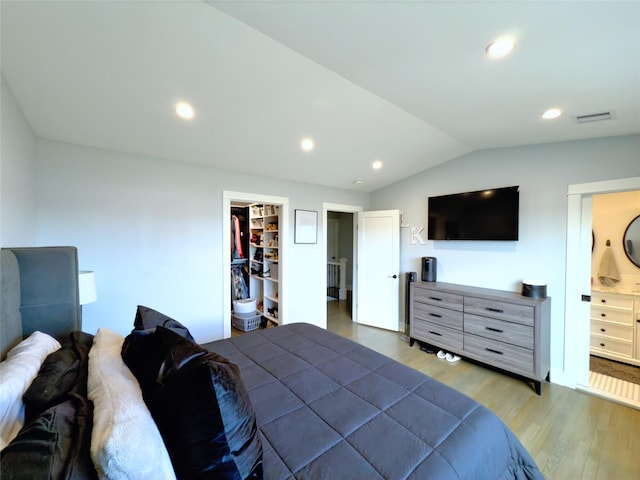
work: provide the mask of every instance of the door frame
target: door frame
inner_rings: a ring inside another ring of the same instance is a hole
[[[591,272],[591,247],[592,195],[638,190],[640,189],[640,177],[628,178],[572,185],[568,186],[567,238],[566,253],[565,311],[564,352],[564,370],[560,378],[554,377],[559,371],[552,374],[553,381],[569,387],[588,391],[589,345],[589,322],[584,320],[589,318],[589,304],[581,300],[581,294],[591,294],[590,282]]]
[[[269,195],[229,191],[223,191],[222,200],[222,231],[223,235],[222,248],[222,278],[223,292],[228,292],[223,295],[223,337],[228,339],[231,335],[231,281],[230,277],[231,265],[229,240],[231,233],[230,225],[231,219],[231,202],[256,203],[267,203],[280,205],[280,213],[278,229],[279,238],[278,251],[279,298],[278,307],[284,325],[288,320],[288,299],[287,290],[288,282],[287,259],[287,248],[289,240],[289,198]]]
[[[323,216],[322,225],[327,226],[328,211],[333,211],[343,213],[353,213],[353,226],[352,230],[353,238],[353,248],[352,257],[354,260],[351,265],[352,271],[352,321],[358,322],[357,304],[358,290],[356,270],[356,262],[358,250],[357,233],[356,225],[358,212],[364,211],[364,207],[360,206],[329,203],[323,202],[322,206]],[[328,257],[327,254],[327,228],[324,227],[322,237],[322,251],[323,265],[326,267]],[[327,307],[326,300],[323,304],[323,327],[327,329]],[[326,273],[322,280],[322,286],[323,298],[325,298],[327,290]]]

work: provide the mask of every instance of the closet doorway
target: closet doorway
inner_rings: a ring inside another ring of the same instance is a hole
[[[232,302],[231,298],[232,286],[231,279],[232,261],[231,248],[232,230],[231,226],[232,214],[232,208],[257,204],[270,204],[278,207],[279,215],[278,235],[281,240],[278,247],[278,281],[280,285],[278,302],[279,316],[283,324],[287,322],[288,315],[287,280],[287,240],[289,236],[289,199],[285,197],[229,191],[223,191],[222,220],[223,224],[222,261],[222,272],[223,278],[222,283],[224,292],[228,292],[223,297],[223,334],[224,338],[230,337],[232,332],[231,317]]]

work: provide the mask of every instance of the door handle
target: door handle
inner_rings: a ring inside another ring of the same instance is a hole
[[[391,276],[386,277],[388,278],[392,278],[395,279],[399,277],[395,274]]]

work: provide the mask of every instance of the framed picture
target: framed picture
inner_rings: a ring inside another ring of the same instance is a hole
[[[302,210],[295,209],[295,225],[294,242],[300,244],[317,244],[317,220],[318,212],[316,211]]]

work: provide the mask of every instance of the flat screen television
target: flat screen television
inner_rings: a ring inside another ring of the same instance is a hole
[[[512,186],[469,192],[438,196],[428,197],[428,240],[496,240],[511,241],[518,240],[519,212],[519,186]]]

